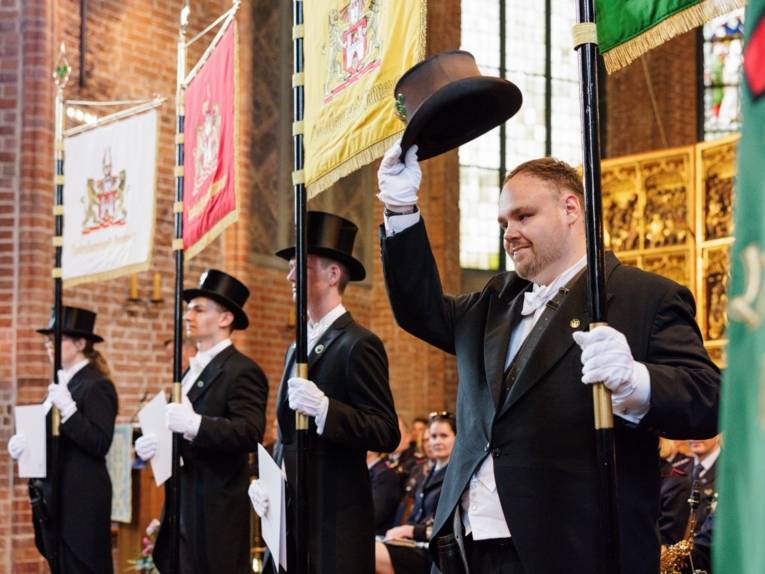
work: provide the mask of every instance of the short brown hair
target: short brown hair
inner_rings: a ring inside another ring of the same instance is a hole
[[[327,257],[319,256],[318,259],[323,270],[326,269],[333,264],[338,266],[340,270],[340,275],[337,286],[339,294],[343,295],[350,280],[350,275],[346,266],[342,263],[334,259]]]
[[[581,177],[576,169],[565,162],[551,157],[546,157],[525,162],[519,165],[510,172],[505,178],[503,183],[503,187],[507,184],[510,179],[519,174],[524,174],[532,176],[552,184],[560,191],[561,188],[566,189],[576,194],[582,203],[584,202],[584,191]]]

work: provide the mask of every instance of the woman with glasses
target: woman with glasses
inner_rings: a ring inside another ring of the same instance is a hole
[[[36,545],[43,556],[50,560],[51,545],[58,541],[60,574],[109,574],[113,573],[111,543],[111,518],[112,486],[107,471],[105,458],[112,441],[118,402],[107,362],[93,345],[104,340],[93,332],[96,314],[89,310],[72,307],[62,307],[61,369],[58,375],[58,384],[49,385],[45,405],[55,406],[61,413],[57,489],[59,509],[56,517],[50,517],[53,485],[48,479],[33,479],[30,483],[30,494],[33,510]],[[15,434],[8,443],[9,454],[16,460],[21,456],[27,446],[24,434]],[[52,363],[54,355],[53,332],[55,327],[53,317],[48,327],[36,331],[46,336],[45,346]],[[57,521],[60,525],[58,537],[51,528]],[[39,520],[47,514],[49,520]],[[50,430],[50,413],[47,419]]]
[[[383,541],[376,544],[375,550],[376,574],[428,574],[433,564],[427,549],[427,544],[430,539],[430,532],[447,467],[456,438],[456,419],[450,412],[431,413],[428,430],[430,446],[434,462],[433,468],[418,488],[415,497],[415,505],[409,519],[406,524],[392,528],[387,532]]]

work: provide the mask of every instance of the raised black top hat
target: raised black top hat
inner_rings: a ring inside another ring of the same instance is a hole
[[[309,211],[307,215],[307,243],[308,253],[323,256],[338,261],[347,267],[350,281],[362,281],[366,275],[364,265],[352,255],[354,243],[358,228],[354,223],[347,219],[333,214],[317,211]],[[295,256],[295,246],[290,247],[276,251],[276,255],[288,261]]]
[[[62,306],[61,314],[62,318],[61,324],[62,330],[62,334],[68,336],[75,338],[83,338],[94,343],[102,342],[103,338],[93,332],[97,315],[95,312],[82,308],[67,306]],[[54,311],[52,308],[48,327],[35,330],[39,333],[46,335],[53,333],[55,326],[55,318]]]
[[[243,309],[244,305],[250,294],[249,289],[242,283],[234,277],[216,269],[209,269],[201,274],[198,287],[184,290],[182,294],[184,301],[188,302],[197,297],[206,297],[219,303],[234,314],[233,329],[246,329],[250,323]]]
[[[394,89],[396,113],[406,124],[401,144],[403,154],[414,144],[418,145],[418,160],[427,159],[457,147],[474,139],[506,121],[520,109],[522,102],[522,94],[518,87],[505,79],[481,75],[472,54],[459,50],[435,55],[413,66],[399,80]]]

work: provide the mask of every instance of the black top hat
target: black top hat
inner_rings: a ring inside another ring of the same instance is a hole
[[[471,53],[458,50],[435,55],[413,66],[398,81],[394,89],[397,115],[407,123],[401,142],[402,156],[414,144],[418,145],[418,160],[430,158],[457,147],[476,138],[508,120],[521,108],[522,95],[518,87],[506,80],[498,77],[482,76]]]
[[[195,297],[206,297],[219,303],[234,315],[233,329],[247,329],[249,323],[248,317],[243,309],[245,303],[249,296],[249,289],[242,283],[234,277],[216,269],[207,269],[200,277],[198,288],[186,289],[182,292],[183,298],[187,303]]]
[[[61,326],[63,335],[75,338],[83,338],[94,343],[102,342],[103,338],[93,332],[95,322],[97,315],[95,312],[86,309],[68,306],[62,306],[61,314],[62,316]],[[54,309],[52,309],[48,327],[35,330],[39,333],[46,335],[53,333],[55,326],[55,318]]]
[[[354,223],[347,219],[333,214],[317,211],[309,211],[307,215],[307,243],[308,253],[323,256],[339,262],[347,267],[350,281],[362,281],[366,275],[364,265],[352,255],[355,238],[358,228]],[[275,252],[277,256],[289,261],[295,255],[295,247],[291,246]]]

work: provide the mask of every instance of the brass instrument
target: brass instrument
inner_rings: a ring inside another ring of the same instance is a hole
[[[683,539],[672,545],[663,549],[660,559],[660,574],[686,574],[692,571],[691,558],[690,556],[693,549],[695,529],[697,518],[697,509],[700,503],[700,490],[698,481],[696,479],[693,483],[688,501],[690,509],[689,516]]]

